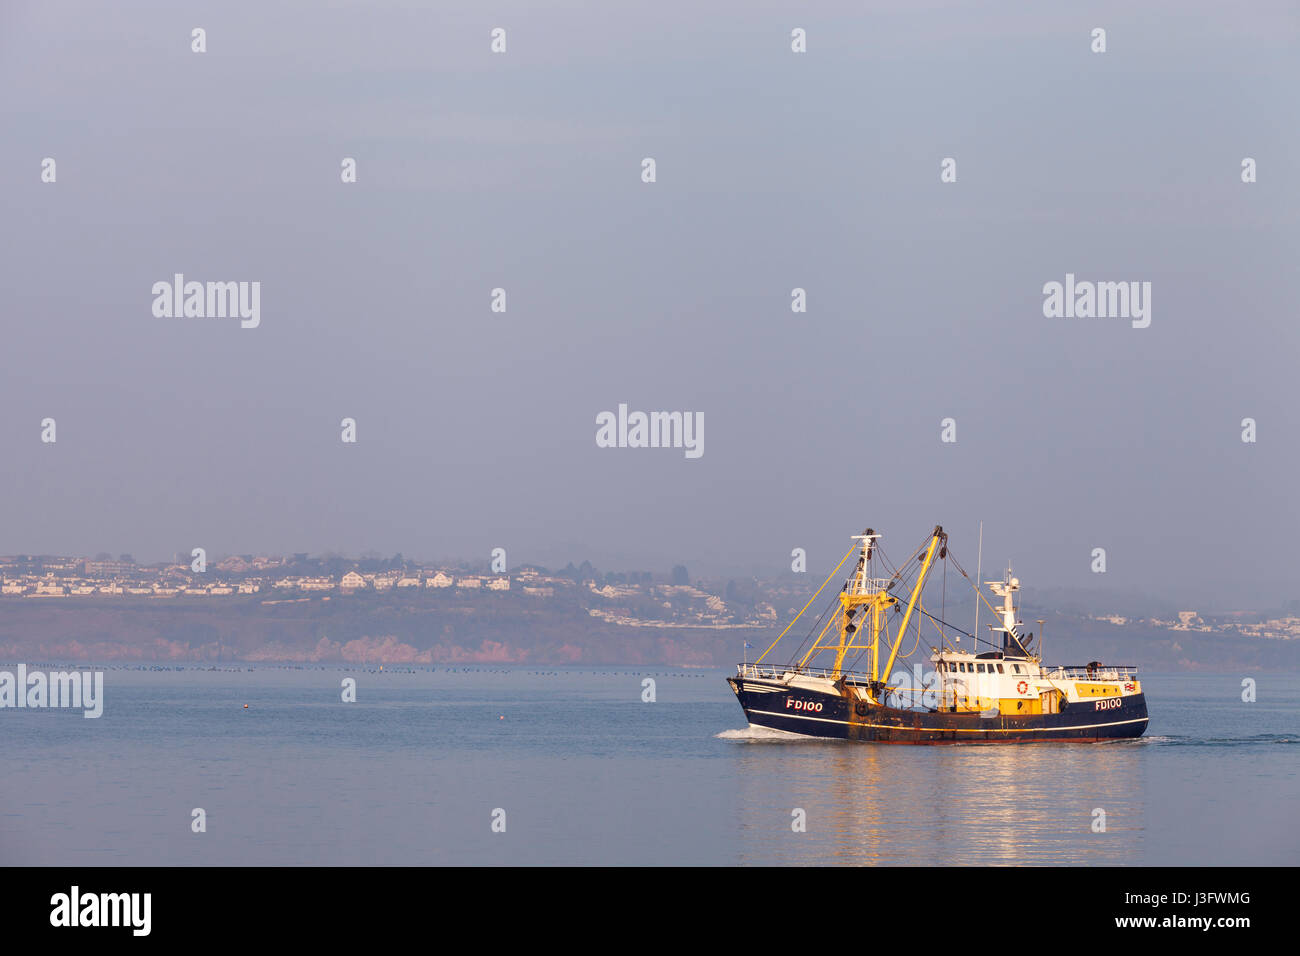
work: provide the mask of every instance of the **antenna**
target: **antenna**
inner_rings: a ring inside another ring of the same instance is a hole
[[[1044,658],[1043,651],[1043,647],[1045,636],[1045,621],[1040,619],[1035,622],[1039,625],[1039,644],[1038,657],[1041,662]]]
[[[979,530],[979,545],[977,561],[977,572],[975,582],[975,588],[976,592],[975,601],[976,614],[975,615],[975,625],[972,634],[974,646],[973,651],[978,654],[978,632],[980,609],[980,603],[979,582],[981,578],[982,570],[982,531],[983,523],[980,521]]]

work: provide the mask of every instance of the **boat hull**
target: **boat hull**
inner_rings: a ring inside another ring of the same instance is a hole
[[[1025,743],[1059,741],[1092,742],[1137,738],[1144,733],[1149,722],[1143,693],[1071,703],[1058,714],[984,716],[980,714],[894,708],[855,700],[845,696],[747,678],[732,677],[727,679],[751,724],[805,736],[849,741],[904,744]]]

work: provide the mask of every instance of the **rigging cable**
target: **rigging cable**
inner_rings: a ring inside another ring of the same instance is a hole
[[[778,637],[755,661],[755,665],[759,664],[762,660],[780,641],[804,612],[813,602],[825,587],[836,574],[851,554],[858,548],[855,544],[844,556],[828,577],[785,629]]]
[[[831,610],[834,605],[834,601],[828,603],[799,644],[795,649],[790,661],[792,662],[800,656],[805,646],[821,624],[827,613]]]
[[[979,597],[994,616],[994,620],[998,620],[1001,612],[988,601],[980,590],[977,583],[971,582],[974,589]],[[969,583],[971,579],[954,557],[952,558],[954,565],[962,575]],[[990,640],[981,641],[996,649],[998,645],[990,639]],[[981,642],[980,638],[970,634],[977,645]],[[1019,643],[1018,636],[1014,635],[1017,641]]]

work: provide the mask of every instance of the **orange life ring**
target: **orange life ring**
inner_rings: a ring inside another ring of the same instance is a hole
[[[1017,685],[1017,691],[1022,694],[1027,693],[1028,689],[1028,682],[1021,680]]]

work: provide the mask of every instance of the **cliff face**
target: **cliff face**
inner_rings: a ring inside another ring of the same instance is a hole
[[[593,615],[578,601],[542,600],[514,594],[471,597],[422,595],[413,599],[367,596],[266,603],[256,598],[85,598],[0,600],[0,661],[135,662],[276,661],[427,664],[472,663],[731,666],[745,654],[745,640],[759,649],[747,652],[751,661],[781,629],[626,626]],[[1048,622],[1046,647],[1048,663],[1080,664],[1094,659],[1158,670],[1300,669],[1300,642],[1250,638],[1230,633],[1175,632],[1137,625],[1122,627],[1062,617]],[[925,666],[928,644],[902,663]],[[799,641],[795,639],[775,657],[783,663]]]
[[[478,662],[560,664],[564,663],[701,665],[733,663],[744,652],[740,643],[755,632],[686,628],[625,627],[595,618],[580,606],[495,595],[475,601],[432,599],[388,602],[372,597],[273,603],[225,598],[12,599],[0,603],[0,661],[274,661],[438,664]]]

